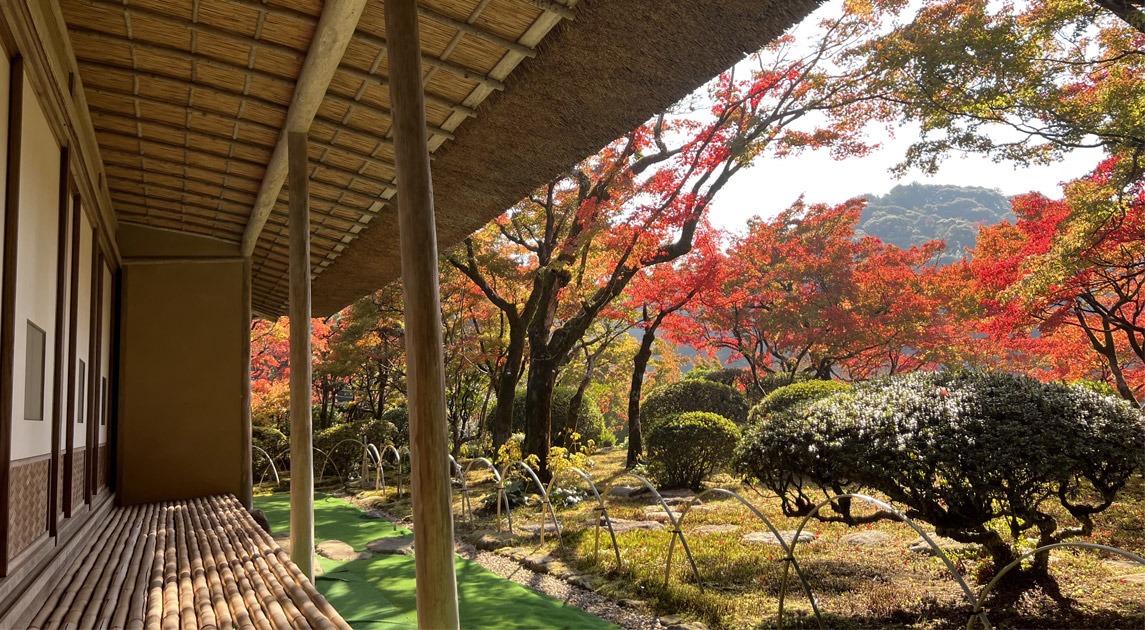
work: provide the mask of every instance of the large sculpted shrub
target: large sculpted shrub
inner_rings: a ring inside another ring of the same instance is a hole
[[[788,411],[798,406],[805,405],[850,388],[848,384],[840,381],[822,380],[807,380],[776,388],[752,408],[749,414],[749,424],[755,424],[764,420],[771,414]]]
[[[648,457],[652,475],[663,488],[685,488],[700,489],[703,478],[718,468],[727,464],[740,438],[740,428],[728,419],[716,414],[707,412],[688,412],[661,420],[649,434],[647,440]]]
[[[686,379],[658,387],[648,393],[641,404],[640,411],[642,427],[645,431],[651,431],[663,420],[686,412],[707,412],[716,414],[732,421],[737,425],[742,425],[746,422],[749,409],[747,399],[735,388],[705,379]]]
[[[781,496],[784,512],[791,516],[808,514],[823,490],[830,494],[873,488],[906,508],[907,515],[931,523],[939,535],[984,546],[998,568],[1015,558],[1014,541],[1034,537],[1040,546],[1091,533],[1093,515],[1108,508],[1145,456],[1145,424],[1140,411],[1125,401],[1078,387],[1001,373],[961,372],[904,375],[862,384],[804,407],[769,415],[765,421],[753,426],[737,451],[736,466]],[[890,514],[851,515],[849,502],[841,499],[823,519],[857,523],[889,518]],[[1045,579],[1048,554],[1036,557],[1031,577]],[[1062,508],[1071,517],[1059,523]]]

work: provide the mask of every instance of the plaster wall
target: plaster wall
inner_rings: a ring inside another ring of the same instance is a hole
[[[27,78],[25,76],[23,111],[24,117],[21,162],[14,354],[16,366],[13,385],[13,419],[11,457],[13,461],[48,453],[51,445],[51,419],[54,403],[51,398],[53,369],[57,271],[56,248],[57,244],[60,152],[46,117]],[[25,420],[25,380],[34,375],[26,374],[25,363],[28,338],[28,321],[45,332],[43,371],[43,406],[40,420]]]
[[[118,493],[124,505],[221,493],[239,493],[242,481],[243,435],[243,333],[249,329],[243,322],[243,261],[181,261],[125,265],[123,273],[121,399]],[[125,257],[139,255],[120,241]]]

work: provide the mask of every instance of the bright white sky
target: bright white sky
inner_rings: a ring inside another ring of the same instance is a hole
[[[869,137],[883,146],[865,157],[835,161],[826,151],[812,152],[781,159],[764,159],[738,173],[713,200],[709,215],[715,226],[736,231],[752,216],[772,217],[789,206],[802,194],[808,203],[840,203],[850,198],[866,194],[882,195],[896,185],[914,182],[995,188],[1008,195],[1037,191],[1053,198],[1061,197],[1060,183],[1074,179],[1091,171],[1102,157],[1100,150],[1092,149],[1075,151],[1062,160],[1048,166],[1019,168],[1007,163],[995,163],[981,156],[950,157],[935,176],[931,176],[915,171],[897,180],[888,170],[904,157],[906,149],[918,136],[917,127],[898,130],[893,140],[881,128],[873,130]]]
[[[929,177],[916,170],[897,180],[889,173],[890,168],[901,161],[908,146],[919,137],[918,127],[913,125],[896,130],[892,139],[882,124],[871,124],[868,129],[868,141],[882,147],[865,157],[835,161],[826,151],[810,152],[782,159],[760,159],[753,166],[738,173],[715,198],[708,214],[715,226],[730,230],[738,230],[753,216],[771,217],[788,207],[802,194],[808,203],[839,203],[864,194],[882,195],[898,184],[923,183],[995,188],[1007,195],[1038,191],[1054,199],[1061,196],[1060,184],[1090,172],[1103,157],[1099,149],[1078,150],[1049,166],[1020,168],[1008,163],[996,163],[977,155],[962,157],[954,154],[944,162],[939,173]],[[842,9],[841,1],[833,0],[812,13],[795,32],[797,36],[801,27],[811,29],[821,19],[838,15]],[[920,3],[915,0],[899,19],[910,18]]]

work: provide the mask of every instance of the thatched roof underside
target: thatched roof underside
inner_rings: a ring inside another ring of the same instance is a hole
[[[423,0],[419,1],[429,145],[435,156],[433,165],[439,239],[443,247],[458,242],[539,185],[682,96],[805,16],[819,1],[697,0]],[[323,0],[61,0],[118,220],[241,243],[323,7]],[[328,314],[399,276],[399,262],[383,1],[368,4],[310,130],[312,264],[315,314]],[[287,297],[287,191],[284,186],[251,254],[254,311],[269,315],[283,312]]]

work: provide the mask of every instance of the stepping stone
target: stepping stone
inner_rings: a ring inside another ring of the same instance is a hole
[[[647,604],[644,600],[632,599],[622,599],[618,601],[619,605],[626,608],[644,608]]]
[[[928,536],[940,547],[945,551],[959,551],[976,549],[977,545],[966,543],[962,543],[949,538],[939,536],[932,532],[927,532]],[[934,550],[921,536],[907,546],[907,550],[921,554],[936,555]]]
[[[539,524],[530,524],[518,525],[515,529],[535,535],[540,531],[541,527]],[[546,534],[554,533],[555,534],[558,530],[555,524],[550,521],[546,521],[544,524],[544,530]]]
[[[879,530],[868,530],[845,535],[839,541],[850,546],[867,547],[879,546],[887,544],[894,540],[894,536],[886,532]]]
[[[670,506],[678,506],[682,507],[691,504],[693,509],[703,505],[703,501],[697,501],[690,497],[665,497],[663,502]]]
[[[608,490],[607,495],[625,498],[633,497],[643,493],[647,492],[647,488],[643,486],[613,486]]]
[[[356,551],[348,544],[342,541],[334,540],[328,540],[318,544],[316,550],[318,554],[326,558],[337,561],[350,561],[372,557],[370,553]]]
[[[779,542],[775,535],[770,531],[748,533],[742,537],[741,541],[747,543],[754,543],[774,545],[779,546]],[[792,530],[780,530],[779,533],[786,544],[790,545],[795,538],[796,531]],[[806,531],[799,532],[798,542],[805,543],[815,541],[816,537],[813,533]]]
[[[700,535],[719,534],[729,533],[737,530],[740,526],[729,524],[708,524],[695,527],[691,533]]]
[[[413,542],[412,538],[406,537],[386,537],[373,540],[367,544],[366,548],[371,552],[378,554],[386,554],[413,555]]]
[[[660,522],[653,520],[632,520],[626,519],[610,518],[613,531],[618,534],[636,530],[646,530],[653,531],[663,529],[664,525]],[[603,530],[607,531],[607,527],[602,516],[600,522]],[[594,526],[594,519],[588,519],[588,526]]]

